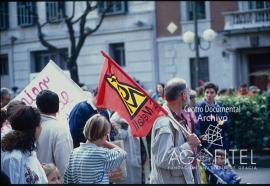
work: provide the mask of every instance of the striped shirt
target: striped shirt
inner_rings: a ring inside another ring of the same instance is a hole
[[[74,149],[70,157],[68,167],[64,175],[64,183],[89,184],[95,183],[96,184],[109,184],[109,179],[108,172],[116,168],[120,167],[121,164],[126,157],[126,152],[119,148],[110,149],[99,147],[92,143],[80,143],[79,147]]]

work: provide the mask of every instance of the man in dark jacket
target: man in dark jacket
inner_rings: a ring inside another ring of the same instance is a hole
[[[195,112],[197,119],[196,131],[195,132],[202,142],[203,147],[206,148],[211,144],[209,150],[213,154],[215,149],[227,149],[228,151],[229,146],[229,142],[226,136],[226,132],[230,126],[230,117],[229,113],[224,112],[223,106],[219,103],[216,102],[215,98],[217,94],[218,90],[218,86],[213,83],[208,82],[204,86],[204,93],[205,97],[204,100],[197,104],[196,109],[195,107]]]
[[[81,142],[85,143],[86,142],[86,138],[84,137],[83,130],[87,120],[92,116],[97,113],[99,113],[106,117],[109,122],[109,114],[106,109],[100,109],[100,110],[95,107],[95,98],[90,92],[86,92],[89,97],[89,99],[88,100],[77,103],[71,111],[69,117],[69,126],[72,138],[73,138],[73,144],[74,148],[79,147]],[[110,136],[110,140],[113,140],[113,130],[111,130]]]
[[[74,148],[78,147],[80,146],[80,142],[85,142],[86,140],[83,134],[83,130],[87,120],[92,116],[97,113],[97,112],[96,108],[94,108],[87,102],[89,101],[84,101],[75,105],[70,114],[69,119],[69,124],[71,135],[73,139],[73,144]]]

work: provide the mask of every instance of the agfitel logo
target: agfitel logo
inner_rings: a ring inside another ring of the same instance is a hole
[[[114,76],[116,75],[105,75],[105,78],[106,80],[115,91],[117,92],[129,113],[132,119],[136,116],[138,112],[143,106],[147,101],[148,99],[142,92],[130,85],[126,83],[120,82],[118,81],[117,77]]]

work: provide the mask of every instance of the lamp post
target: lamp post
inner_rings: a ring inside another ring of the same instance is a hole
[[[215,38],[217,34],[216,33],[216,32],[211,29],[206,29],[203,33],[203,38],[202,38],[198,35],[197,8],[196,1],[193,1],[192,3],[193,11],[194,29],[194,33],[190,31],[185,32],[183,35],[183,41],[188,44],[189,44],[189,48],[193,51],[195,50],[195,61],[194,59],[195,71],[194,75],[195,87],[199,86],[198,85],[198,81],[199,61],[199,51],[200,47],[202,50],[207,50],[210,48],[211,44],[211,43]],[[204,47],[200,44],[202,43],[201,41],[203,40],[207,41],[208,45],[209,46]],[[194,43],[194,48],[192,48],[192,44]]]
[[[11,51],[11,55],[12,71],[12,88],[15,88],[14,89],[12,89],[14,92],[14,97],[16,96],[16,92],[18,88],[18,87],[16,88],[13,87],[17,87],[15,85],[15,71],[14,56],[14,45],[16,40],[17,42],[18,38],[14,36],[12,36],[10,37]]]
[[[192,2],[193,10],[193,14],[194,24],[195,40],[195,61],[194,59],[195,65],[195,75],[194,77],[195,81],[195,85],[194,89],[195,88],[198,86],[198,82],[199,78],[198,80],[199,63],[199,44],[198,31],[197,14],[197,10],[196,1],[194,1]]]

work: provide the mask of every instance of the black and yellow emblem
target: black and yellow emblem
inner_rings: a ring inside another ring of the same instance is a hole
[[[110,75],[106,75],[105,78],[106,80],[115,91],[117,92],[128,111],[132,119],[133,118],[137,115],[138,112],[143,106],[147,101],[148,99],[142,92],[130,85],[122,82],[119,82],[117,78],[113,75],[109,76]]]

